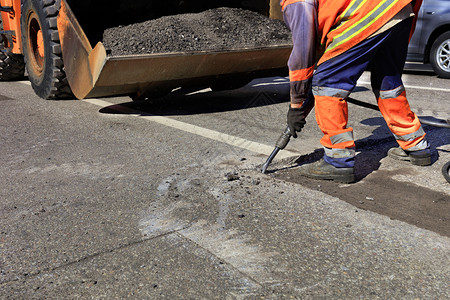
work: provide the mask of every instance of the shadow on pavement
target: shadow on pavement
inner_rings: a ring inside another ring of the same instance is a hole
[[[249,108],[259,107],[273,105],[281,103],[288,103],[289,99],[289,82],[282,78],[264,82],[252,82],[248,85],[242,88],[234,90],[218,91],[213,91],[204,87],[179,89],[172,91],[169,95],[159,98],[121,103],[120,106],[139,111],[144,113],[162,116],[174,116],[204,114],[242,110]],[[101,108],[100,112],[107,114],[122,114],[127,113],[116,109],[117,105]]]

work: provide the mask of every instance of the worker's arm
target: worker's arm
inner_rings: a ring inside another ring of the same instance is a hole
[[[317,0],[284,0],[282,4],[284,19],[292,33],[293,47],[288,63],[290,84],[290,107],[287,118],[287,122],[293,137],[297,137],[296,132],[300,131],[304,126],[306,116],[304,111],[301,107],[308,96],[311,86],[311,81],[313,74],[316,61],[317,25]]]

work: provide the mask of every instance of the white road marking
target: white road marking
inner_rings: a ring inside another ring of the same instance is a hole
[[[251,87],[269,86],[280,85],[289,85],[289,81],[285,82],[273,82],[263,83],[259,83],[251,85]]]
[[[421,86],[407,85],[403,85],[406,87],[404,88],[413,89],[428,90],[433,91],[437,91],[450,92],[450,89],[446,88],[440,88]],[[289,85],[289,79],[281,81],[280,79],[278,82],[271,81],[273,82],[269,82],[257,83],[250,86],[254,87],[266,86],[281,85]],[[357,85],[371,85],[370,81],[361,80],[361,79],[357,81]]]
[[[115,111],[124,112],[128,114],[167,126],[187,132],[218,141],[256,153],[266,155],[270,155],[274,149],[274,146],[271,146],[230,135],[216,131],[179,121],[169,118],[155,115],[151,115],[141,111],[135,110],[99,99],[85,99],[81,101],[103,107],[112,107]],[[277,154],[277,158],[281,159],[298,156],[300,153],[287,150],[284,150]],[[20,81],[18,82],[27,85],[31,85],[30,81]]]
[[[406,87],[404,88],[426,90],[437,91],[450,92],[450,89],[442,88],[427,87],[423,86],[403,85]],[[282,81],[280,82],[259,83],[257,83],[250,86],[254,87],[265,86],[276,85],[280,85],[289,84],[289,81]],[[371,85],[371,82],[362,80],[358,80],[356,84],[367,85]],[[21,83],[27,85],[31,85],[30,81],[18,81],[18,83]],[[204,90],[191,93],[193,94],[198,93],[206,91],[208,91],[211,89],[206,89]]]
[[[440,88],[429,87],[419,86],[408,85],[404,85],[405,88],[410,89],[417,89],[424,90],[437,91],[450,92],[450,89]],[[359,81],[361,80],[357,81],[357,84],[366,85],[371,85],[371,82],[365,81]]]
[[[18,81],[18,83],[19,83],[31,86],[31,82],[27,80],[23,81]]]
[[[100,99],[84,99],[83,102],[85,102],[102,107],[108,107],[111,109],[150,121],[186,132],[214,140],[247,150],[256,153],[262,154],[268,156],[274,150],[274,146],[271,146],[234,136],[223,133],[194,125],[166,117],[150,114],[123,106],[114,104]],[[282,150],[277,156],[278,159],[283,159],[285,158],[298,156],[301,154],[299,153],[287,150]]]
[[[166,117],[150,114],[105,101],[100,99],[84,99],[83,101],[103,108],[108,107],[117,111],[122,112],[150,121],[186,132],[207,138],[221,142],[256,153],[262,154],[268,156],[273,151],[274,147],[223,133],[183,122]],[[298,156],[300,153],[287,150],[283,150],[278,153],[277,158],[281,159]],[[450,89],[427,87],[405,85],[406,88],[450,92]],[[261,83],[252,86],[257,86],[287,84],[290,82],[282,81],[283,82]],[[357,84],[370,85],[370,82],[360,80]],[[20,81],[18,82],[27,85],[31,85],[30,81]]]

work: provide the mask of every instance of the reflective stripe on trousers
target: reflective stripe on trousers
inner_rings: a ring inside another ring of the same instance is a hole
[[[412,19],[410,18],[398,24],[389,30],[364,41],[340,55],[319,65],[313,78],[313,91],[316,103],[316,120],[324,135],[320,143],[326,148],[325,155],[334,155],[333,149],[351,149],[355,146],[352,128],[347,128],[348,116],[348,109],[346,99],[355,87],[358,79],[368,67],[371,72],[372,88],[376,97],[383,116],[402,149],[415,150],[424,149],[427,143],[423,142],[425,135],[417,117],[410,109],[401,78],[407,51],[408,40]],[[352,155],[352,151],[347,151],[348,155]]]
[[[342,149],[355,147],[353,136],[353,128],[347,128],[348,116],[348,106],[345,98],[341,98],[328,96],[320,96],[313,90],[315,97],[315,103],[316,120],[320,128],[324,134],[323,138],[320,140],[322,145],[328,148],[335,148]]]
[[[427,145],[420,145],[426,134],[423,129],[417,115],[411,111],[409,104],[406,97],[406,93],[403,86],[401,86],[396,89],[389,91],[380,91],[380,96],[378,99],[378,105],[383,116],[388,126],[402,149],[415,150],[420,150],[426,148]]]

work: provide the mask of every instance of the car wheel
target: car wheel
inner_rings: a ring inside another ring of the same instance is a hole
[[[431,65],[436,74],[437,74],[441,77],[446,78],[450,78],[450,32],[445,32],[438,37],[434,42],[431,48],[430,59]]]

